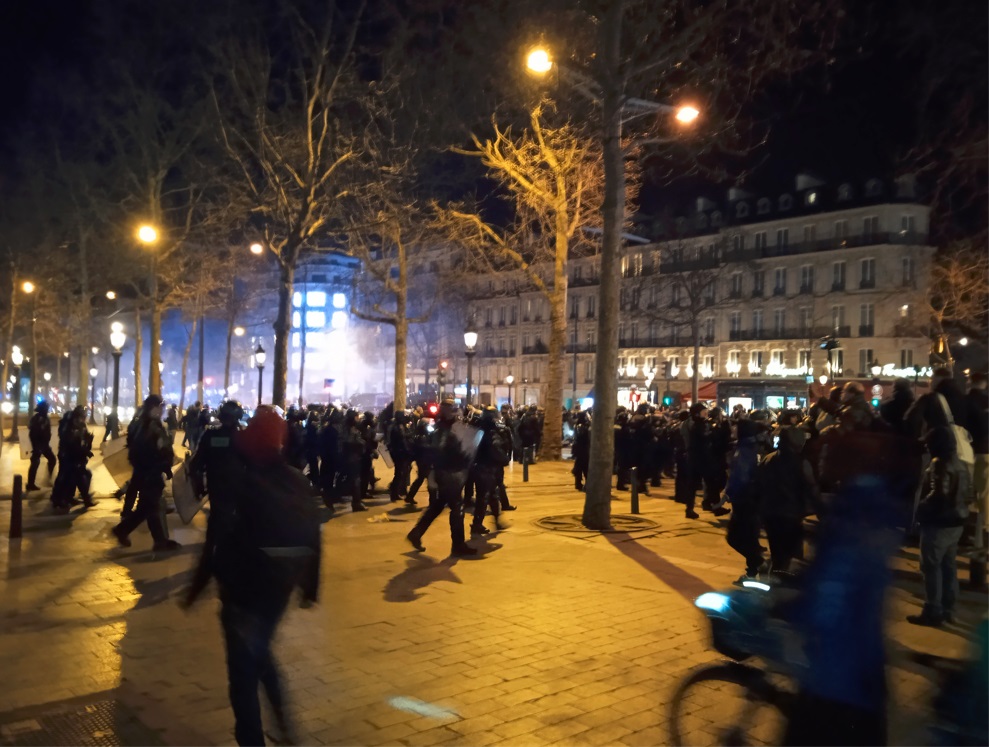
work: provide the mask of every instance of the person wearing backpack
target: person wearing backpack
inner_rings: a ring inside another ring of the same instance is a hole
[[[239,745],[264,745],[265,740],[258,689],[262,685],[272,708],[283,743],[294,743],[278,668],[271,649],[272,640],[296,587],[301,590],[300,607],[309,608],[317,601],[321,552],[320,526],[309,498],[311,492],[307,478],[286,461],[283,451],[287,438],[287,424],[272,406],[260,406],[245,430],[231,433],[235,455],[237,468],[225,470],[225,496],[233,501],[229,511],[215,512],[210,518],[213,543],[204,545],[203,552],[212,556],[200,562],[218,582],[221,607],[220,617],[226,650],[230,700],[235,719],[235,739]],[[193,604],[209,580],[200,577],[187,591],[180,605],[187,609]]]
[[[153,550],[158,551],[177,550],[181,545],[167,537],[161,505],[164,483],[163,474],[170,479],[174,456],[172,443],[161,421],[162,398],[153,394],[147,397],[142,405],[140,417],[128,432],[128,451],[133,470],[130,485],[137,495],[137,505],[134,511],[125,514],[120,523],[111,530],[121,546],[128,547],[132,545],[129,534],[145,520],[154,541]]]
[[[509,462],[509,446],[502,441],[503,431],[497,425],[498,411],[494,406],[486,406],[477,425],[483,434],[474,465],[474,472],[476,488],[476,497],[472,523],[470,532],[472,536],[490,533],[483,525],[486,510],[490,505],[491,513],[499,529],[505,528],[502,523],[500,507],[500,496],[498,488],[499,473]]]
[[[917,520],[920,526],[920,545],[921,567],[925,588],[925,602],[921,614],[907,616],[908,623],[939,628],[944,622],[954,622],[953,609],[958,596],[958,586],[956,560],[958,545],[968,513],[967,503],[971,484],[967,467],[958,457],[955,436],[951,429],[942,426],[931,430],[926,441],[932,460],[924,476],[923,495],[917,511]]]

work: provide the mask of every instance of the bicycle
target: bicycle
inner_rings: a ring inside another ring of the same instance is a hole
[[[674,745],[780,745],[796,696],[792,673],[793,663],[800,660],[798,639],[788,624],[771,613],[788,592],[757,581],[744,581],[742,588],[724,593],[711,591],[698,597],[694,604],[704,611],[711,623],[714,649],[730,659],[693,670],[678,686],[671,703],[669,722],[670,743]],[[754,657],[760,657],[766,666],[762,668],[741,662]]]

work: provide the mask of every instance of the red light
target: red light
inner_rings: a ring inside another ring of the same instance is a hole
[[[438,412],[438,405],[434,403],[432,403],[428,405],[428,412],[432,415],[436,415]]]

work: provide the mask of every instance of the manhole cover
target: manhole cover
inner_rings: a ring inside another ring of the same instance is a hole
[[[83,745],[95,747],[114,747],[126,745],[165,745],[159,734],[143,725],[133,712],[117,700],[104,700],[89,704],[69,703],[51,704],[28,711],[0,716],[0,745]]]
[[[597,530],[591,530],[582,525],[582,515],[559,515],[541,518],[535,521],[535,525],[545,530],[575,533],[589,533],[594,534],[601,533]],[[639,516],[629,515],[611,515],[611,529],[603,532],[620,533],[628,533],[658,530],[659,526],[656,522]]]

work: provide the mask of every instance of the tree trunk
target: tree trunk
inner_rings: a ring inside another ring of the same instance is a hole
[[[190,357],[192,344],[194,339],[198,321],[198,316],[193,318],[189,332],[186,345],[184,349],[181,373],[181,388],[179,408],[180,414],[185,412],[185,405],[184,407],[186,392],[188,363]]]
[[[696,404],[699,400],[699,370],[700,362],[699,358],[700,346],[700,326],[696,317],[692,324],[693,342],[693,352],[692,383],[692,396],[691,400],[692,404]]]
[[[10,374],[9,368],[14,336],[16,309],[16,272],[12,262],[10,266],[11,278],[11,297],[8,321],[3,350],[2,383],[2,391],[0,391],[0,399],[7,400],[7,384]],[[3,439],[4,415],[0,409],[0,444]]]
[[[199,345],[198,368],[197,397],[199,402],[205,403],[205,395],[204,391],[205,381],[205,370],[204,366],[205,346],[205,317],[201,312],[199,322]]]
[[[394,327],[395,333],[394,395],[394,411],[405,410],[407,402],[407,387],[405,383],[406,376],[408,323],[404,309],[400,308]]]
[[[234,335],[235,319],[232,317],[228,319],[226,343],[225,365],[224,372],[224,395],[225,399],[229,399],[230,369],[231,361],[232,339]]]
[[[158,299],[157,286],[156,260],[153,252],[149,282],[151,299],[151,333],[149,371],[149,394],[161,394],[161,372],[158,367],[161,360],[161,307]]]
[[[143,350],[143,336],[140,309],[135,309],[135,340],[134,363],[135,399],[135,408],[141,407],[142,399],[141,395],[142,391],[141,360]]]
[[[602,211],[603,227],[601,252],[600,315],[598,319],[594,385],[594,415],[592,420],[589,471],[585,487],[585,501],[582,524],[589,529],[606,530],[611,528],[611,483],[614,453],[613,417],[617,404],[618,309],[621,229],[624,219],[625,181],[621,134],[621,102],[623,87],[620,78],[620,44],[623,8],[623,0],[614,0],[605,14],[601,28],[601,49],[606,79],[602,104],[605,193]]]
[[[304,279],[302,295],[302,301],[300,309],[300,358],[298,386],[298,404],[301,409],[303,406],[303,396],[306,350],[307,341],[306,338],[308,308],[307,304],[308,284],[308,272]]]
[[[280,280],[278,296],[278,312],[273,327],[275,336],[274,345],[274,354],[272,370],[272,404],[285,408],[287,388],[288,358],[288,353],[291,329],[291,305],[293,289],[293,272],[290,264],[282,263],[280,267]]]
[[[76,405],[81,405],[88,408],[90,404],[90,400],[88,388],[91,385],[89,372],[90,362],[89,364],[90,349],[84,345],[80,345],[79,360],[79,380],[78,395],[76,401]],[[94,420],[97,413],[93,412]],[[95,381],[92,384],[95,390]]]

